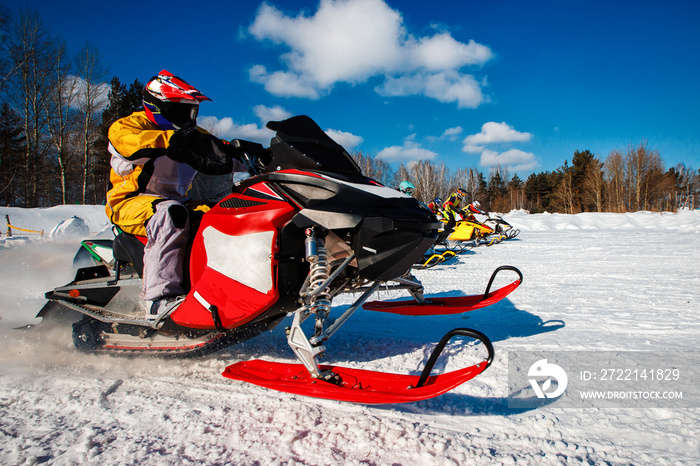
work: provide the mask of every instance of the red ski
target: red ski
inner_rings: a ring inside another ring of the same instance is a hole
[[[246,382],[283,392],[319,398],[366,404],[383,404],[412,402],[435,397],[449,391],[480,374],[490,365],[493,359],[494,350],[490,341],[483,333],[469,329],[454,329],[442,338],[433,352],[420,376],[396,374],[326,365],[318,366],[326,375],[326,380],[312,377],[303,364],[292,364],[255,360],[240,362],[227,367],[222,375],[229,378]],[[474,365],[458,370],[434,376],[430,375],[432,368],[447,342],[455,335],[465,336],[480,340],[485,346],[488,352],[488,358]]]
[[[390,301],[374,301],[363,304],[363,308],[367,310],[415,316],[456,314],[470,311],[491,305],[502,300],[518,287],[522,282],[523,278],[522,274],[517,268],[510,266],[501,266],[494,271],[488,283],[485,293],[481,295],[435,298],[427,298],[422,302],[412,300]],[[511,283],[491,292],[490,289],[497,274],[503,270],[511,270],[517,273],[519,278]]]

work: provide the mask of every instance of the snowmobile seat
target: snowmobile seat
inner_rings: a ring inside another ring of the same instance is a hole
[[[116,260],[126,262],[132,265],[139,277],[142,277],[143,271],[143,258],[145,245],[138,237],[121,231],[115,238],[113,242],[113,255]]]

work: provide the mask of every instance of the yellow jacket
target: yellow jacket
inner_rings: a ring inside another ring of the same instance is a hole
[[[108,133],[111,170],[110,175],[111,188],[107,194],[107,214],[116,205],[128,198],[143,194],[178,200],[184,198],[196,173],[195,169],[184,163],[177,162],[167,157],[166,152],[170,138],[175,131],[162,129],[148,119],[144,111],[139,111],[118,120],[110,126]]]

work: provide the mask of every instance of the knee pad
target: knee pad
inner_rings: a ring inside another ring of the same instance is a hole
[[[171,205],[168,209],[168,213],[172,220],[173,224],[176,228],[181,229],[185,227],[188,219],[188,210],[182,205],[177,204]]]

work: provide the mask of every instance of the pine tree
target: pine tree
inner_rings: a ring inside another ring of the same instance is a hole
[[[571,208],[572,212],[585,211],[590,211],[596,208],[585,199],[585,183],[590,171],[595,168],[597,161],[593,153],[588,150],[580,151],[576,150],[572,158],[571,177],[572,205]]]
[[[26,150],[26,136],[22,128],[22,122],[20,116],[4,102],[0,109],[0,205],[11,206],[17,206],[16,191],[18,187],[16,181],[16,177],[20,168],[24,154]]]

